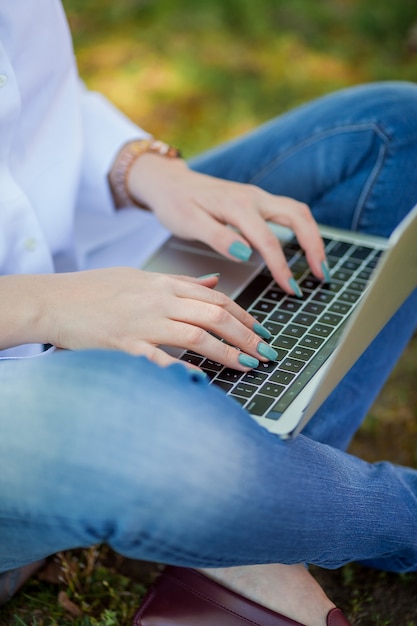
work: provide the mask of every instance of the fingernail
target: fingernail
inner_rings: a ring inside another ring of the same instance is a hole
[[[234,241],[229,248],[229,253],[236,258],[242,261],[248,261],[252,254],[252,249],[246,245],[239,241]]]
[[[221,275],[218,273],[210,273],[198,277],[198,280],[208,279],[209,278],[218,277]]]
[[[294,292],[297,297],[301,298],[303,297],[303,293],[301,289],[296,281],[294,277],[293,277],[289,279],[288,283],[290,287]]]
[[[261,342],[257,345],[257,350],[260,355],[268,359],[269,360],[273,361],[277,360],[278,354],[276,350],[270,346]]]
[[[269,330],[264,327],[260,324],[256,322],[253,327],[254,332],[260,336],[265,339],[271,339],[272,335]]]
[[[322,262],[321,266],[324,277],[324,282],[329,283],[331,282],[331,278],[327,261],[326,260]]]
[[[239,363],[244,366],[247,367],[254,368],[258,366],[259,364],[259,360],[249,355],[242,353],[241,353],[238,358]]]

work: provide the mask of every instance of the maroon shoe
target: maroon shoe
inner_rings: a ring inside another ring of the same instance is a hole
[[[134,626],[295,626],[304,626],[299,623],[243,597],[239,594],[226,588],[195,570],[171,566],[167,566],[155,584],[148,592],[134,618]],[[327,614],[327,626],[351,626],[339,608],[334,608]]]

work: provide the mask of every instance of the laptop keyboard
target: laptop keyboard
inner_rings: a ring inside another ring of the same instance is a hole
[[[285,293],[273,279],[268,269],[264,268],[238,296],[235,301],[250,313],[271,332],[273,338],[268,341],[278,353],[278,361],[262,363],[248,373],[233,370],[190,351],[183,353],[181,359],[200,367],[210,378],[211,383],[221,388],[249,411],[252,415],[277,420],[331,354],[336,346],[346,321],[356,304],[363,294],[382,252],[370,247],[324,238],[331,279],[330,284],[320,282],[311,272],[300,247],[295,240],[283,245],[283,249],[294,276],[303,291],[303,298],[296,298]]]

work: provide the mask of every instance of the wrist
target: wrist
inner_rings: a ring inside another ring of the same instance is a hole
[[[160,159],[181,159],[179,151],[171,145],[152,138],[131,141],[124,145],[116,156],[111,169],[108,175],[108,181],[116,209],[134,205],[144,209],[149,209],[148,205],[142,201],[140,194],[140,185],[132,185],[132,180],[131,173],[137,163],[149,155],[153,155]]]
[[[0,322],[2,330],[0,334],[0,349],[3,349],[29,343],[49,343],[45,312],[47,308],[45,297],[46,298],[50,288],[48,275],[9,275],[1,277],[0,282],[1,303],[0,308]]]

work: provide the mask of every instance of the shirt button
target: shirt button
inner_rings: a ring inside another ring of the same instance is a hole
[[[2,87],[6,84],[7,80],[7,76],[3,74],[0,74],[0,87]]]
[[[29,237],[25,240],[24,245],[25,249],[28,251],[33,251],[36,249],[37,245],[37,240],[33,237]]]

